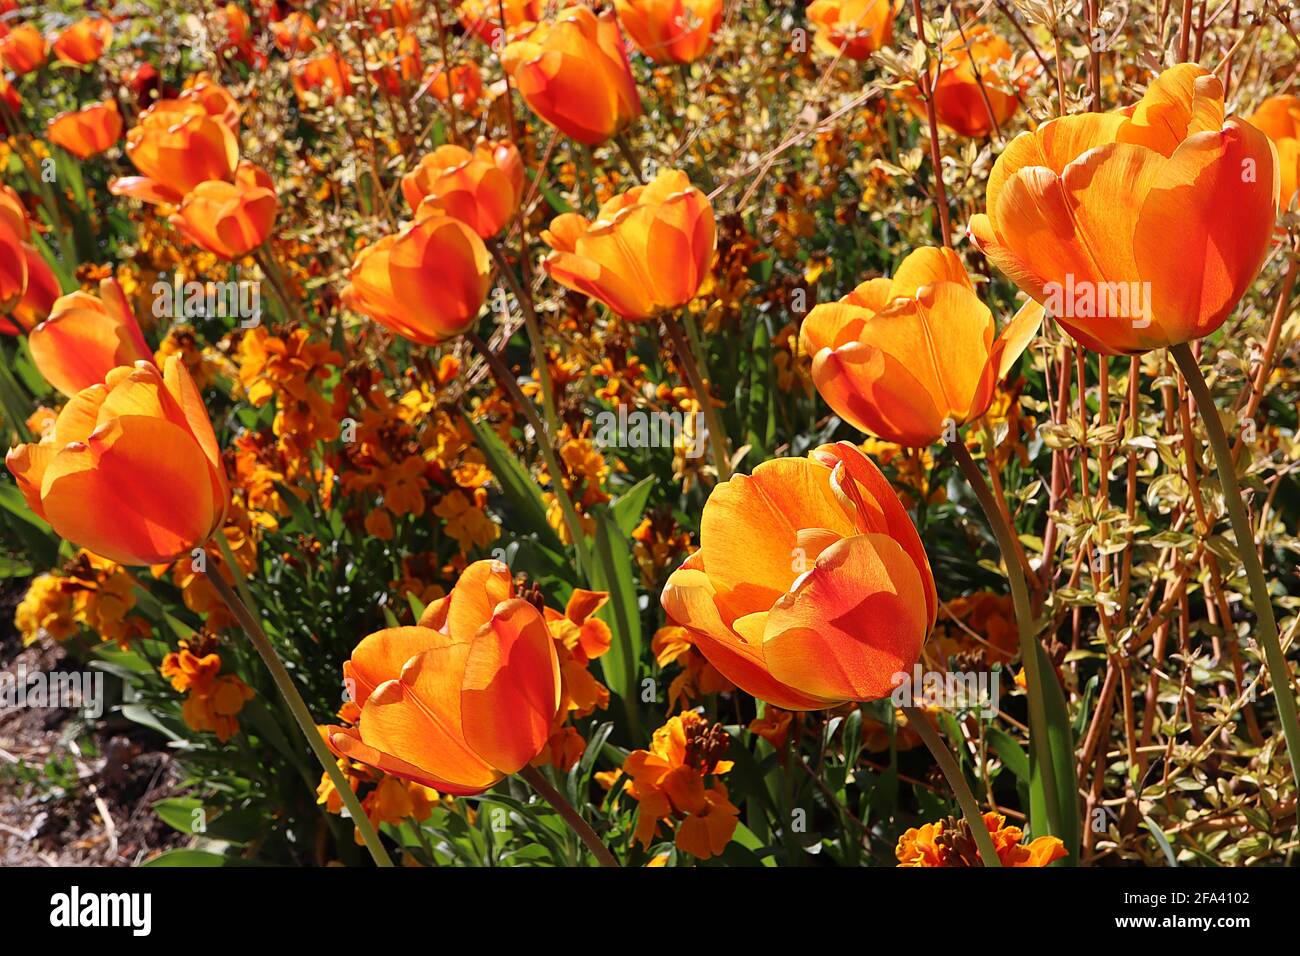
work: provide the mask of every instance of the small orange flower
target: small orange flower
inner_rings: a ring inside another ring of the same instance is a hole
[[[107,18],[95,17],[88,17],[74,23],[63,31],[53,43],[52,50],[59,60],[77,66],[86,66],[98,60],[111,44],[114,32],[111,22]]]
[[[939,440],[947,430],[985,414],[996,388],[1040,328],[1043,308],[1031,300],[998,335],[992,313],[979,299],[959,257],[948,248],[920,248],[905,258],[893,279],[869,279],[837,303],[816,305],[800,329],[800,350],[812,356],[812,378],[819,392],[837,414],[858,429],[903,446],[922,447]]]
[[[619,132],[641,113],[641,102],[612,9],[598,16],[585,6],[573,6],[562,11],[551,21],[534,24],[519,32],[501,54],[503,65],[526,102],[543,120],[580,143],[595,146]]]
[[[700,547],[669,577],[660,601],[672,621],[690,629],[696,646],[726,677],[750,694],[785,710],[819,710],[851,700],[879,699],[892,693],[894,675],[915,665],[936,618],[937,599],[929,562],[916,531],[891,486],[871,461],[851,444],[822,445],[806,458],[777,458],[758,465],[750,476],[738,475],[714,486],[701,515]]]
[[[573,212],[557,216],[541,236],[555,251],[542,263],[547,274],[566,287],[597,299],[619,315],[632,320],[646,319],[681,306],[695,296],[710,271],[717,235],[712,207],[706,196],[679,170],[662,170],[650,184],[636,187],[605,202],[594,223]]]
[[[443,145],[424,157],[412,172],[403,177],[401,185],[404,196],[420,218],[432,210],[439,210],[466,223],[485,239],[497,234],[511,222],[521,201],[526,177],[521,157],[515,146],[508,142],[491,143],[480,139],[473,152],[452,144]]]
[[[620,23],[639,50],[657,63],[689,64],[700,58],[711,48],[714,34],[722,22],[722,0],[614,0]]]
[[[188,240],[220,257],[233,260],[242,257],[266,241],[273,228],[278,208],[278,201],[272,180],[263,169],[245,160],[239,166],[233,183],[220,180],[202,182],[186,195],[171,221]]]
[[[1215,75],[1186,62],[1160,73],[1137,105],[1121,111],[1063,116],[1017,136],[997,159],[987,184],[986,214],[974,215],[968,230],[978,247],[1028,295],[1043,304],[1084,347],[1106,354],[1135,354],[1200,338],[1219,328],[1257,274],[1269,249],[1277,211],[1280,181],[1276,149],[1264,133],[1237,117],[1224,118],[1223,84]]]
[[[45,40],[39,30],[29,24],[21,24],[0,37],[0,60],[18,75],[23,75],[40,68],[46,61],[47,49]]]
[[[850,59],[861,61],[869,59],[873,53],[892,42],[893,24],[898,8],[894,0],[816,0],[808,6],[806,13],[808,21],[816,27],[815,42],[819,49],[831,55],[839,54]]]
[[[50,141],[82,159],[87,159],[106,150],[122,137],[123,121],[115,101],[107,100],[73,112],[66,112],[54,118],[49,124],[48,135]]]
[[[159,101],[140,116],[138,123],[127,132],[126,153],[142,176],[118,178],[110,183],[110,193],[138,198],[148,203],[177,205],[197,184],[211,180],[232,180],[239,163],[239,146],[231,121],[224,89],[205,87],[188,91],[179,98]]]
[[[349,283],[341,295],[344,303],[406,338],[422,344],[435,344],[461,334],[475,322],[490,283],[491,258],[481,239],[467,224],[432,209],[429,214],[404,228],[399,234],[387,236],[359,252],[349,273]]]
[[[950,821],[925,824],[918,828],[910,828],[899,839],[895,852],[899,867],[976,867],[983,866],[965,820]],[[1019,827],[1008,827],[1004,816],[994,812],[984,813],[983,821],[993,839],[994,846],[1002,866],[1018,868],[1045,867],[1067,855],[1063,842],[1054,836],[1041,836],[1022,846],[1023,832]]]
[[[1277,150],[1280,168],[1280,203],[1284,208],[1289,206],[1300,185],[1300,96],[1290,95],[1278,95],[1266,99],[1249,118],[1249,122],[1268,136]]]
[[[33,328],[28,337],[28,344],[36,367],[50,384],[70,398],[90,386],[103,382],[113,368],[132,365],[139,360],[152,361],[153,355],[142,335],[136,319],[116,279],[106,278],[100,282],[100,297],[78,290],[54,301],[48,318]]]
[[[545,747],[560,700],[560,672],[553,641],[540,612],[531,604],[515,596],[510,570],[500,561],[478,561],[464,570],[451,594],[429,605],[417,626],[387,629],[364,638],[344,666],[344,678],[361,713],[356,728],[328,727],[327,740],[336,754],[452,795],[477,794],[529,764]]]
[[[98,555],[128,566],[168,563],[204,544],[223,520],[229,497],[221,456],[201,396],[177,355],[168,357],[162,373],[147,361],[112,369],[101,384],[92,385],[71,398],[58,417],[53,431],[39,443],[11,447],[5,460],[29,506],[62,537]]]

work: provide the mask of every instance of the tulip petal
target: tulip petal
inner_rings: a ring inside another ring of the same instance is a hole
[[[412,657],[444,642],[442,637],[430,629],[419,626],[390,628],[368,635],[354,648],[350,660],[344,663],[345,679],[350,681],[351,698],[359,708],[363,706],[375,687],[401,673],[404,666]]]

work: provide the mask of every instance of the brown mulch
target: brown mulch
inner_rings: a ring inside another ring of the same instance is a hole
[[[92,722],[73,709],[0,706],[0,866],[129,866],[186,841],[186,837],[164,824],[152,809],[153,802],[176,793],[177,773],[163,737],[110,711]],[[56,645],[24,647],[13,625],[13,613],[28,583],[20,578],[0,580],[0,669],[15,672],[24,665],[27,672],[84,668]]]

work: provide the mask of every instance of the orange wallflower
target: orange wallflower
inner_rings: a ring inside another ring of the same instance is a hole
[[[182,717],[192,730],[213,732],[223,744],[239,730],[237,716],[244,704],[256,695],[236,674],[220,674],[221,660],[218,654],[205,648],[191,649],[191,641],[181,641],[181,651],[168,653],[161,664],[160,674],[169,680],[176,691],[188,694],[182,705]]]
[[[816,27],[815,42],[818,48],[831,55],[839,54],[850,59],[862,61],[870,58],[872,54],[892,41],[893,23],[898,8],[894,0],[815,0],[806,9],[807,20]]]
[[[263,243],[271,233],[278,209],[278,201],[272,179],[263,169],[247,161],[239,163],[233,183],[220,180],[202,182],[186,195],[177,212],[170,220],[188,240],[220,257],[233,260],[242,257]]]
[[[39,443],[19,445],[8,452],[6,462],[29,506],[49,523],[58,535],[96,554],[125,565],[168,563],[204,544],[222,521],[230,497],[219,452],[203,401],[178,356],[170,356],[162,373],[147,361],[112,369],[102,384],[92,385],[72,397],[59,415],[54,430]]]
[[[402,193],[419,217],[436,208],[466,223],[485,239],[501,231],[513,218],[522,199],[526,178],[522,160],[513,143],[479,140],[473,152],[452,144],[443,145],[424,157],[401,181]]]
[[[83,160],[106,150],[122,137],[123,121],[115,101],[107,100],[73,112],[66,112],[54,118],[49,124],[48,135],[50,141]]]
[[[915,249],[901,264],[894,278],[867,280],[838,302],[816,306],[801,325],[800,350],[812,356],[813,383],[832,409],[854,427],[900,445],[919,447],[938,441],[947,430],[985,414],[997,386],[1038,331],[1044,309],[1029,301],[998,335],[992,312],[980,301],[959,257],[948,248]]]
[[[712,46],[714,32],[721,26],[723,0],[614,0],[620,23],[638,49],[646,56],[658,63],[691,63],[705,54]]]
[[[654,733],[650,750],[637,750],[628,755],[622,769],[630,780],[625,792],[640,803],[635,838],[647,849],[658,832],[660,821],[674,821],[676,826],[675,842],[678,848],[704,860],[722,853],[735,831],[739,810],[729,802],[727,788],[718,780],[707,780],[729,771],[732,763],[721,759],[728,749],[730,738],[719,724],[711,725],[695,711],[688,711],[672,718]]]
[[[459,335],[473,324],[488,290],[491,267],[490,255],[479,236],[465,223],[434,210],[396,234],[386,237],[360,251],[353,263],[342,297],[344,303],[408,339],[423,344],[434,344]]]
[[[1265,134],[1235,116],[1224,120],[1223,86],[1217,77],[1193,64],[1180,64],[1159,75],[1137,105],[1126,110],[1061,117],[1016,137],[999,156],[988,179],[986,213],[974,216],[970,224],[970,235],[985,254],[1025,292],[1044,305],[1082,345],[1104,354],[1134,354],[1206,336],[1221,325],[1260,269],[1269,246],[1278,204],[1279,172],[1275,149]]]
[[[806,458],[777,458],[758,465],[751,476],[738,475],[713,487],[701,517],[700,546],[667,581],[661,600],[670,620],[689,628],[697,646],[722,673],[747,693],[787,710],[823,709],[846,701],[883,698],[893,690],[892,675],[913,667],[936,618],[937,600],[929,564],[917,532],[885,478],[867,457],[848,443],[822,446]]]
[[[60,34],[53,44],[52,49],[57,58],[66,63],[78,66],[85,66],[97,61],[111,44],[114,32],[112,24],[108,19],[99,17],[87,17],[71,25]]]
[[[464,0],[457,9],[457,15],[463,27],[497,50],[501,49],[506,41],[507,35],[525,23],[538,22],[545,12],[546,0]],[[501,10],[505,15],[504,30],[501,21]]]
[[[502,52],[502,63],[525,101],[541,118],[578,142],[595,146],[616,134],[641,113],[641,103],[623,45],[623,39],[611,9],[598,16],[585,6],[573,6],[562,11],[551,21],[534,24],[521,31]]]
[[[1249,122],[1268,136],[1277,150],[1280,168],[1280,203],[1284,208],[1289,206],[1300,185],[1300,96],[1290,95],[1280,95],[1267,98],[1249,118]]]
[[[986,26],[976,25],[953,37],[944,45],[942,59],[931,68],[930,83],[937,120],[945,127],[962,136],[985,137],[1003,126],[1017,110],[1019,103],[1014,89],[998,76],[998,70],[1006,70],[1013,65],[1013,52],[1009,44]],[[921,116],[926,115],[917,90],[911,88],[909,99],[914,110]]]
[[[152,361],[153,355],[142,335],[136,318],[115,278],[101,279],[99,297],[79,290],[54,301],[48,318],[29,332],[28,342],[36,367],[51,385],[70,398],[90,386],[103,382],[110,371],[116,367],[133,365],[137,360]]]
[[[608,600],[608,594],[578,588],[572,592],[563,614],[549,607],[543,611],[549,630],[557,645],[562,683],[559,719],[569,716],[582,717],[608,705],[609,692],[589,671],[590,662],[602,656],[610,649],[612,637],[609,626],[602,620],[593,616]]]
[[[47,55],[46,42],[40,31],[30,24],[21,24],[0,37],[0,60],[18,75],[23,75],[38,69],[45,63]]]
[[[560,674],[554,644],[543,617],[533,605],[515,596],[510,570],[500,561],[478,561],[463,571],[451,594],[430,604],[417,626],[387,629],[364,638],[344,666],[344,676],[360,714],[356,728],[327,727],[328,742],[337,754],[452,795],[476,794],[529,764],[546,745],[560,700]]]
[[[184,93],[178,99],[160,100],[141,115],[136,125],[127,132],[127,154],[142,176],[118,178],[110,183],[110,193],[137,198],[149,203],[177,205],[197,184],[211,180],[232,180],[239,163],[239,148],[224,92],[220,87],[204,86]]]
[[[625,319],[645,319],[681,306],[694,297],[709,274],[717,234],[713,211],[707,197],[679,170],[662,170],[651,183],[631,189],[604,202],[594,223],[573,212],[556,217],[541,236],[555,251],[542,263],[546,273],[562,285],[597,299]]]
[[[977,867],[982,865],[965,820],[928,823],[919,828],[910,828],[899,839],[895,853],[901,867]],[[1004,815],[988,812],[982,817],[990,833],[1001,864],[1005,867],[1046,867],[1055,860],[1065,857],[1067,853],[1061,839],[1044,835],[1022,846],[1023,832],[1019,827],[1006,827]]]

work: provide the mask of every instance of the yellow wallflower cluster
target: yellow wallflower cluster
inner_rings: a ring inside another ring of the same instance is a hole
[[[131,613],[136,606],[135,579],[121,566],[82,550],[61,572],[36,576],[15,612],[15,625],[27,646],[42,638],[65,641],[83,627],[103,641],[114,641],[123,647],[148,629],[144,619]]]

